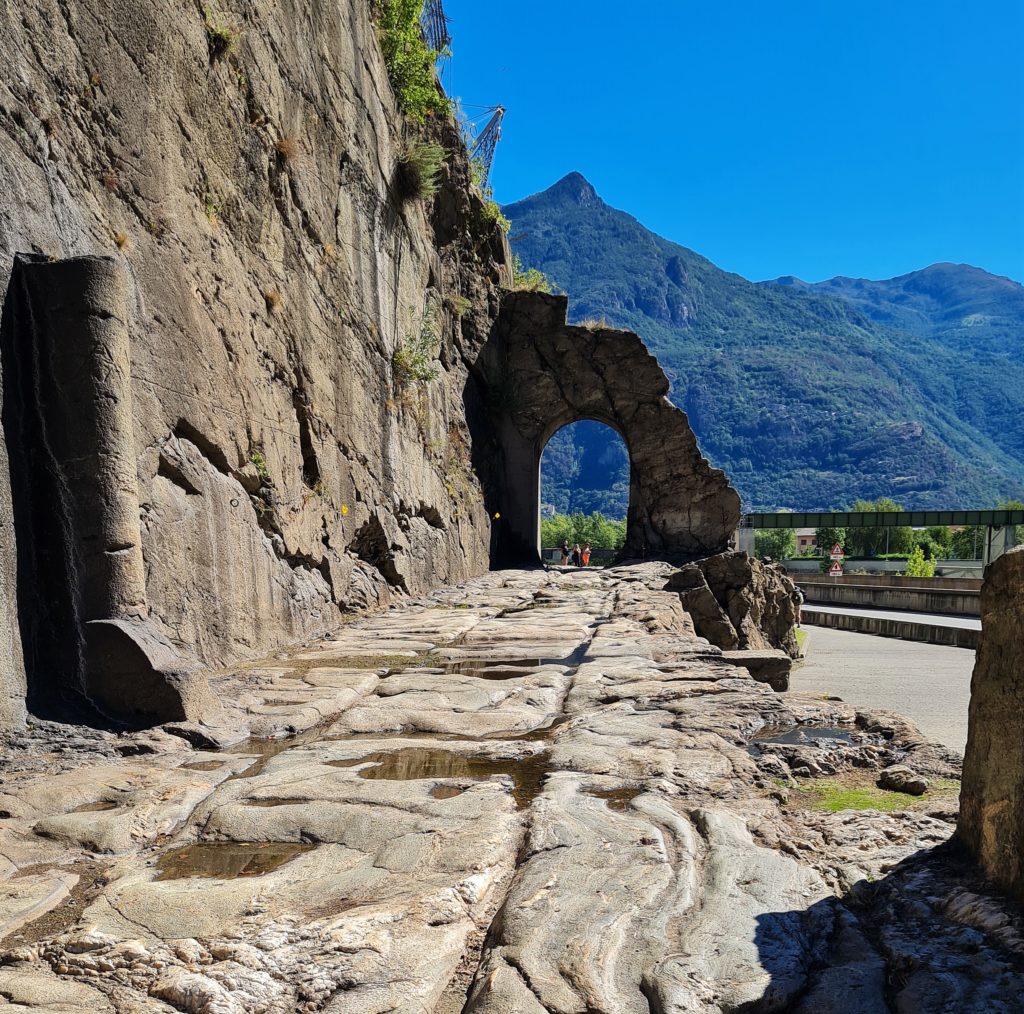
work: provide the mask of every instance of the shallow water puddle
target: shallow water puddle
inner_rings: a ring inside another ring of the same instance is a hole
[[[643,787],[633,786],[625,786],[620,788],[610,789],[590,789],[584,790],[586,795],[606,801],[609,809],[620,812],[625,812],[631,801],[644,792]]]
[[[519,809],[527,808],[541,792],[544,780],[552,768],[549,754],[545,752],[523,758],[502,758],[483,755],[469,755],[430,747],[409,747],[390,752],[378,751],[360,758],[327,762],[332,767],[352,767],[362,764],[373,764],[358,773],[361,778],[377,780],[423,780],[437,778],[461,778],[473,781],[485,781],[496,775],[509,776],[512,781],[512,795]]]
[[[854,736],[858,730],[848,727],[803,725],[797,726],[769,726],[764,727],[752,737],[748,749],[754,750],[761,744],[804,745],[855,745]]]
[[[224,766],[224,761],[208,760],[181,764],[180,769],[204,772],[218,770]]]
[[[443,785],[436,785],[430,791],[430,796],[435,799],[441,800],[453,798],[461,794],[466,790],[457,786]]]
[[[463,659],[446,664],[445,672],[449,674],[457,674],[473,676],[479,678],[497,680],[514,678],[529,675],[532,670],[550,662],[542,658],[486,659]]]
[[[313,802],[310,798],[264,797],[263,798],[247,799],[243,801],[246,806],[267,808],[290,805],[305,805]]]
[[[570,654],[563,656],[542,656],[511,658],[464,657],[445,662],[445,672],[450,673],[468,675],[489,679],[506,679],[524,675],[527,671],[547,665],[558,665],[572,668],[580,664],[590,647],[590,640],[581,642]],[[486,670],[501,670],[492,674]]]
[[[300,855],[313,849],[315,845],[304,843],[256,843],[214,842],[210,843],[197,843],[165,853],[157,862],[156,867],[160,871],[155,880],[164,880],[198,878],[226,879],[261,876],[274,871]]]

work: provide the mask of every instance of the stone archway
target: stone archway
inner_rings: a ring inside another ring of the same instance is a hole
[[[583,418],[608,425],[622,437],[630,457],[630,495],[624,558],[658,558],[679,562],[725,551],[740,519],[739,497],[722,473],[702,457],[685,414],[668,401],[668,378],[637,335],[627,331],[566,325],[567,298],[517,291],[506,295],[493,334],[477,362],[486,384],[489,411],[495,431],[499,461],[489,463],[498,487],[490,493],[489,504],[494,522],[491,562],[498,567],[538,563],[539,463],[547,440],[563,426]]]

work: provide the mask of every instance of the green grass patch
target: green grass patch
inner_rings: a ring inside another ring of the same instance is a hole
[[[802,628],[798,628],[795,632],[798,648],[801,656],[805,654],[805,648],[808,638],[808,632]]]
[[[790,794],[790,804],[800,808],[817,810],[836,813],[847,810],[877,810],[883,812],[891,812],[926,809],[941,803],[955,804],[960,790],[960,781],[953,779],[931,779],[930,790],[921,796],[917,796],[881,789],[875,783],[877,772],[858,772],[841,777],[825,778],[802,784]]]

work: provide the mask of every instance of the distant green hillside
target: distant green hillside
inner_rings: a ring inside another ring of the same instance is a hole
[[[570,296],[573,319],[600,318],[640,333],[670,375],[673,400],[687,412],[705,454],[731,477],[747,508],[828,508],[887,495],[912,508],[988,505],[1024,494],[1024,325],[1020,285],[973,269],[944,265],[918,273],[933,283],[912,298],[914,276],[868,285],[891,286],[888,297],[852,299],[857,284],[844,279],[812,286],[789,279],[759,285],[723,271],[698,254],[653,234],[628,214],[607,206],[583,177],[574,172],[544,192],[503,208],[512,223],[513,247],[525,265],[538,267]]]

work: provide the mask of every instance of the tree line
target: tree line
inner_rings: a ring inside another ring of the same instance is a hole
[[[552,517],[541,519],[541,543],[543,548],[556,548],[566,541],[572,546],[577,543],[581,546],[589,542],[593,549],[620,549],[625,542],[626,530],[626,519],[615,520],[605,517],[602,513],[595,511],[588,515],[578,512],[567,514],[556,514]]]
[[[834,545],[839,544],[847,558],[892,559],[904,560],[919,555],[925,561],[948,559],[981,559],[986,531],[985,526],[968,526],[954,530],[949,526],[934,526],[919,530],[908,527],[877,527],[860,528],[820,528],[815,530],[816,546],[804,550],[800,555],[808,557],[826,556]],[[796,557],[796,534],[793,529],[759,530],[755,535],[755,553],[778,560]],[[874,501],[858,500],[845,510],[852,512],[899,512],[905,509],[891,499],[883,497]],[[998,509],[1023,509],[1022,501],[1011,500],[1000,504]],[[1024,541],[1024,526],[1017,526],[1017,543]]]

